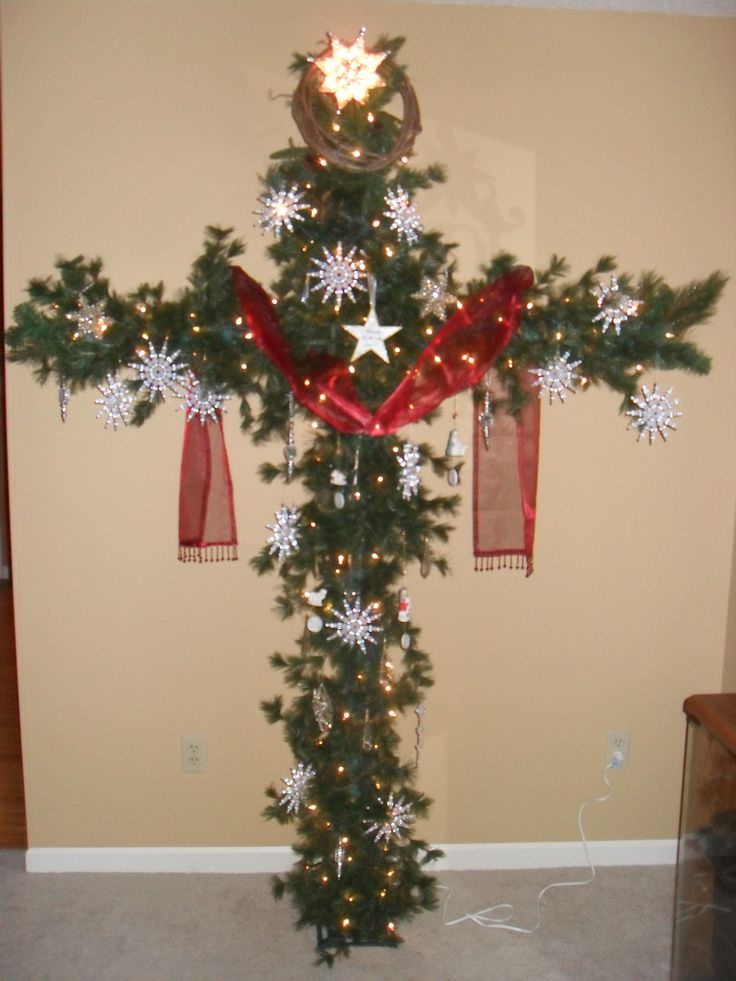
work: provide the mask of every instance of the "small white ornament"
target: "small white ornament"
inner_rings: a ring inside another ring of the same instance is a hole
[[[116,432],[121,425],[127,425],[134,401],[126,384],[117,374],[113,375],[108,374],[106,378],[106,384],[97,385],[101,398],[95,400],[95,404],[102,406],[97,414],[97,418],[105,418],[105,429],[111,424]]]
[[[310,788],[316,772],[311,765],[305,766],[302,762],[295,767],[290,767],[290,777],[281,778],[286,788],[279,794],[279,805],[286,806],[287,814],[298,813],[308,798]]]
[[[411,599],[407,587],[403,587],[399,589],[398,598],[398,609],[397,618],[399,622],[406,623],[410,621],[411,617]]]
[[[187,377],[183,372],[186,368],[185,364],[175,362],[180,352],[178,350],[171,355],[167,353],[168,341],[163,342],[161,349],[157,352],[152,342],[149,341],[149,350],[147,355],[144,351],[138,351],[139,361],[128,365],[136,370],[141,383],[140,388],[141,393],[147,392],[150,401],[154,401],[159,395],[165,401],[168,390],[178,395],[181,388],[187,385]]]
[[[175,396],[181,400],[180,409],[186,412],[187,423],[199,416],[199,421],[202,426],[209,420],[214,422],[218,422],[219,414],[226,411],[223,403],[231,396],[206,388],[191,372],[184,394]]]
[[[399,239],[405,238],[408,244],[413,244],[418,241],[419,233],[422,229],[422,221],[418,213],[416,206],[412,203],[406,190],[399,185],[395,188],[388,191],[384,199],[388,209],[383,215],[392,219],[391,229],[396,231]]]
[[[334,493],[333,498],[333,502],[336,508],[340,510],[344,508],[346,503],[345,494],[339,490]]]
[[[298,507],[290,507],[283,505],[275,514],[275,523],[265,526],[274,533],[268,538],[267,542],[270,546],[270,554],[276,554],[279,561],[292,555],[298,550],[300,535],[297,525],[300,517],[300,511]]]
[[[576,369],[583,362],[579,360],[570,362],[571,353],[568,351],[551,359],[543,368],[529,369],[529,373],[536,375],[536,379],[532,384],[539,389],[539,397],[541,398],[545,392],[549,394],[549,402],[552,403],[555,396],[564,403],[567,392],[575,393],[576,385],[579,380],[579,376]]]
[[[256,212],[258,216],[258,225],[262,231],[270,231],[278,238],[285,227],[290,232],[294,231],[293,222],[305,220],[300,212],[309,210],[309,206],[303,200],[303,194],[294,183],[288,191],[284,186],[278,189],[271,189],[257,199],[263,204],[263,208]]]
[[[461,458],[465,456],[467,448],[461,441],[458,429],[454,428],[450,432],[445,452],[446,457],[453,458]]]
[[[635,428],[639,430],[637,441],[643,436],[647,436],[650,446],[658,436],[666,441],[670,431],[675,431],[677,427],[674,420],[683,414],[678,410],[679,400],[672,397],[673,389],[669,388],[666,392],[661,392],[655,382],[651,391],[643,384],[641,398],[631,396],[631,400],[637,408],[627,411],[627,415],[633,417],[628,428]]]
[[[343,601],[344,612],[334,611],[335,620],[326,624],[329,629],[335,631],[329,640],[339,639],[349,647],[358,647],[364,655],[367,654],[366,644],[376,644],[378,640],[372,635],[382,631],[382,627],[375,625],[379,615],[369,606],[363,610],[359,597],[352,606],[345,597]]]
[[[317,271],[308,274],[307,285],[310,277],[317,278],[318,282],[315,288],[323,291],[322,302],[327,302],[334,294],[335,302],[335,310],[340,311],[343,297],[347,296],[351,301],[355,301],[354,290],[365,291],[365,265],[363,261],[354,261],[356,247],[351,248],[347,255],[343,255],[343,248],[342,243],[338,242],[335,252],[331,253],[323,246],[322,250],[325,260],[314,259],[310,260],[317,266]]]
[[[411,646],[411,635],[408,633],[402,633],[400,640],[400,645],[403,650],[409,650]]]
[[[441,276],[436,279],[424,277],[419,291],[411,297],[422,301],[422,316],[433,316],[444,321],[446,315],[446,307],[453,303],[457,303],[457,298],[447,290],[448,274],[445,270]]]
[[[342,471],[338,469],[332,469],[330,475],[330,483],[334,486],[343,487],[347,485],[347,475]]]
[[[323,604],[327,594],[327,588],[322,588],[318,590],[309,591],[304,595],[309,605],[321,607]]]
[[[319,615],[315,614],[307,618],[306,625],[308,630],[312,633],[319,633],[322,629],[324,625],[322,618]]]
[[[400,326],[381,326],[377,318],[375,306],[376,283],[374,277],[369,277],[369,312],[365,322],[361,325],[343,325],[343,329],[358,341],[351,358],[352,363],[367,353],[373,353],[387,364],[389,359],[385,341],[402,329]]]
[[[612,326],[618,336],[621,332],[621,324],[630,318],[636,316],[641,302],[620,291],[617,277],[612,275],[610,279],[610,286],[597,282],[592,290],[596,300],[600,313],[593,318],[593,322],[601,321],[603,334]]]
[[[373,834],[375,843],[384,840],[387,844],[393,837],[400,838],[404,831],[412,824],[411,807],[401,798],[395,798],[393,793],[390,793],[386,803],[387,816],[385,820],[372,823],[366,830],[366,834]],[[384,803],[380,797],[379,802]]]
[[[419,447],[410,442],[406,442],[397,458],[400,470],[398,481],[402,491],[402,499],[409,500],[418,493],[420,482],[420,472],[421,468]]]

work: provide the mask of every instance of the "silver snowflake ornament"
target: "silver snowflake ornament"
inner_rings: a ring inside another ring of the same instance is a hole
[[[164,341],[158,353],[150,340],[148,353],[142,351],[138,351],[139,361],[128,365],[138,373],[141,392],[147,392],[150,401],[154,401],[159,395],[165,401],[168,390],[178,395],[181,388],[187,385],[186,365],[175,361],[179,354],[178,350],[172,354],[168,355],[168,342]]]
[[[95,399],[95,404],[101,406],[96,418],[105,418],[105,429],[111,424],[116,432],[120,425],[127,425],[129,420],[134,400],[126,384],[117,374],[113,375],[107,374],[106,383],[97,386],[102,398]]]
[[[316,272],[310,272],[309,276],[318,280],[315,288],[323,291],[322,303],[326,302],[334,295],[336,311],[341,308],[343,297],[347,296],[351,301],[355,301],[354,290],[365,291],[365,263],[361,260],[355,261],[356,246],[344,255],[342,243],[338,242],[334,254],[322,246],[324,260],[314,259],[310,260],[317,266]]]
[[[301,212],[309,210],[309,205],[303,201],[303,194],[295,184],[288,189],[282,187],[278,189],[272,189],[257,198],[264,207],[255,213],[258,217],[258,225],[262,231],[271,231],[277,238],[285,227],[290,232],[294,231],[294,222],[305,220]]]
[[[424,277],[419,291],[411,295],[422,303],[422,316],[433,316],[439,319],[445,319],[447,306],[457,302],[457,298],[447,290],[448,274],[446,270],[436,279]]]
[[[421,473],[421,460],[419,447],[411,442],[406,442],[397,458],[399,466],[399,475],[398,482],[402,492],[402,499],[407,500],[418,494]]]
[[[641,302],[620,291],[617,277],[611,275],[609,287],[597,281],[592,291],[600,312],[593,318],[593,322],[601,322],[602,332],[605,333],[612,326],[618,336],[621,332],[621,325],[628,319],[637,315]]]
[[[111,322],[105,313],[104,303],[89,303],[85,297],[81,296],[78,302],[78,310],[66,314],[66,318],[75,324],[75,331],[72,338],[76,340],[80,337],[90,337],[96,340],[100,340],[109,327]]]
[[[210,389],[204,386],[198,378],[190,373],[184,394],[179,394],[175,396],[181,400],[180,409],[186,412],[187,423],[198,417],[201,425],[209,420],[217,422],[219,418],[218,414],[226,411],[224,403],[231,396]]]
[[[334,631],[329,640],[339,639],[349,647],[358,647],[363,654],[367,654],[367,644],[376,644],[376,639],[373,635],[382,631],[381,627],[375,624],[378,617],[377,613],[370,607],[363,609],[359,597],[352,606],[345,597],[343,601],[344,612],[334,611],[335,620],[327,623],[327,628]]]
[[[279,805],[285,806],[288,814],[298,813],[307,800],[313,779],[317,774],[312,766],[300,763],[295,767],[290,767],[290,776],[281,779],[285,786],[279,797]]]
[[[639,430],[637,441],[643,436],[647,436],[650,446],[658,436],[666,441],[670,432],[678,429],[674,421],[683,415],[678,409],[679,400],[672,397],[673,389],[669,388],[666,392],[661,392],[656,382],[650,391],[646,385],[642,386],[641,397],[631,396],[631,400],[637,408],[628,410],[626,414],[632,418],[628,428],[635,428]]]
[[[266,542],[270,545],[270,554],[275,554],[280,561],[294,554],[299,548],[300,533],[297,526],[300,516],[300,511],[298,507],[282,506],[275,514],[275,523],[265,526],[273,532]]]
[[[405,238],[408,244],[413,244],[418,241],[419,233],[422,229],[422,221],[417,209],[404,188],[399,186],[388,191],[384,199],[388,210],[383,214],[392,220],[391,229],[396,231],[399,239]]]
[[[536,380],[531,384],[539,388],[539,398],[548,393],[550,405],[556,396],[563,403],[568,392],[575,393],[576,385],[579,380],[579,376],[576,370],[583,361],[579,360],[570,362],[571,352],[566,352],[553,358],[543,367],[536,369],[529,369],[530,373],[536,375]]]
[[[386,819],[374,822],[367,827],[366,833],[373,835],[375,843],[384,840],[387,844],[392,838],[400,838],[412,823],[411,808],[402,798],[395,798],[393,793],[390,793],[385,805],[387,813]],[[379,802],[383,803],[380,797]]]

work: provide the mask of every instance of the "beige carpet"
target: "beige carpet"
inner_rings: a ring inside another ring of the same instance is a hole
[[[314,933],[293,931],[290,905],[272,901],[267,875],[26,874],[21,852],[0,851],[0,980],[5,981],[247,981],[300,981],[314,978],[409,981],[659,981],[668,978],[674,877],[673,867],[603,868],[590,886],[552,890],[543,902],[541,929],[532,937],[482,928],[468,922],[452,927],[443,926],[442,910],[423,914],[403,928],[405,943],[397,949],[359,948],[332,969],[314,966]],[[556,879],[582,877],[580,869],[501,872],[444,872],[437,879],[450,889],[447,920],[506,901],[516,904],[515,924],[534,925],[538,890]]]

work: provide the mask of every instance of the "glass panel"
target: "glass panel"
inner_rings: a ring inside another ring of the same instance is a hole
[[[736,758],[704,727],[690,718],[688,725],[680,830],[674,921],[672,981],[733,981],[736,977]]]

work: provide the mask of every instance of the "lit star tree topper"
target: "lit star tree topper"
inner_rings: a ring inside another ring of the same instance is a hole
[[[389,360],[388,354],[385,341],[398,332],[402,328],[396,325],[388,326],[381,326],[378,320],[375,308],[376,282],[373,277],[369,277],[369,313],[365,322],[360,325],[343,325],[343,329],[358,341],[350,361],[355,361],[367,353],[373,353],[387,364]]]
[[[350,101],[363,102],[371,90],[385,84],[377,73],[377,69],[386,57],[386,53],[370,52],[365,50],[365,38],[366,28],[362,28],[355,40],[349,45],[329,34],[330,49],[318,58],[314,59],[314,63],[324,76],[320,86],[320,91],[333,94],[340,110]]]

